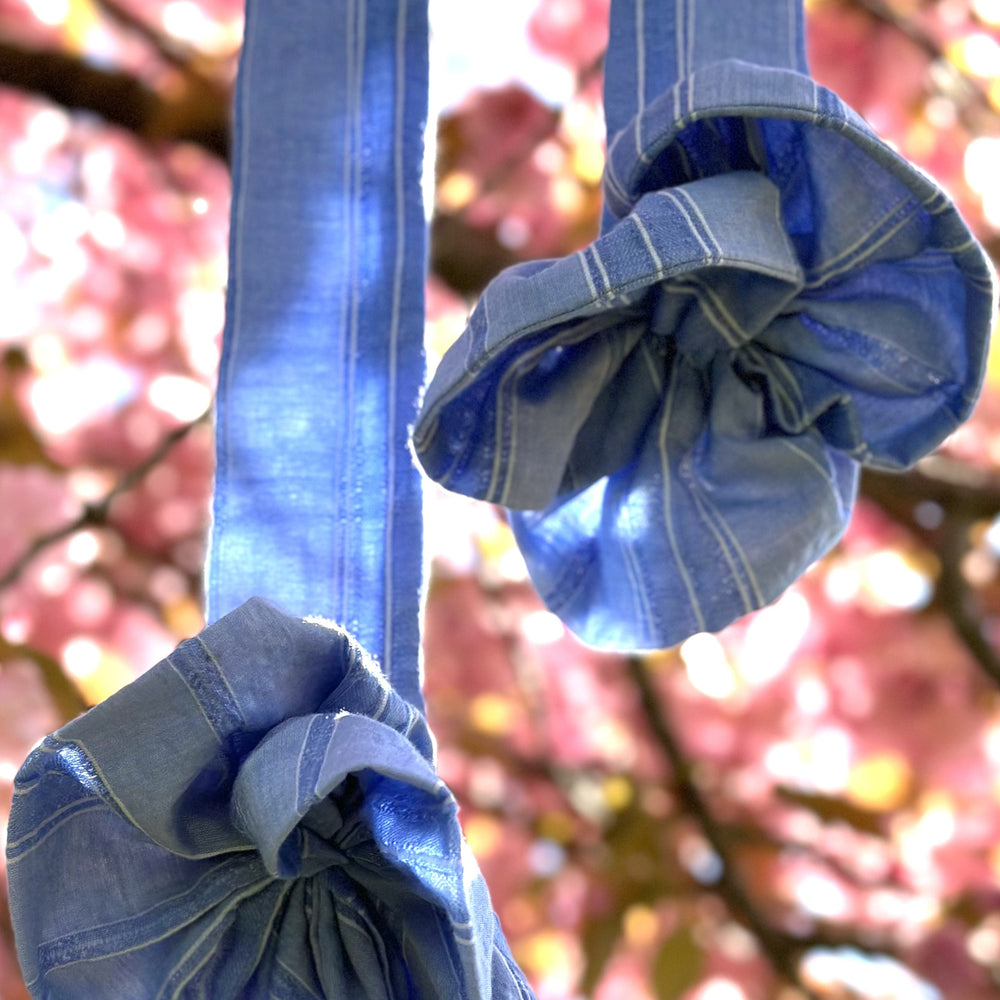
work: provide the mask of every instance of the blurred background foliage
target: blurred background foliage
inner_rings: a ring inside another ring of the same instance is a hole
[[[1000,356],[994,352],[979,409],[939,452],[902,476],[869,475],[845,540],[774,605],[726,630],[638,660],[583,649],[534,596],[504,520],[490,507],[428,489],[426,535],[433,562],[425,626],[428,703],[444,777],[460,796],[465,833],[485,872],[509,941],[543,1000],[835,1000],[987,1000],[1000,992]],[[14,774],[28,750],[46,732],[113,692],[202,626],[200,585],[212,461],[209,409],[218,354],[226,271],[228,103],[243,22],[240,0],[0,0],[0,809],[4,828]],[[457,334],[476,294],[500,267],[528,257],[565,255],[596,232],[604,139],[600,95],[608,0],[432,0],[436,170],[428,170],[428,202],[433,211],[426,342],[431,364]],[[813,0],[807,5],[812,71],[846,98],[885,138],[945,184],[995,259],[1000,253],[1000,0]],[[4,899],[0,920],[0,999],[24,1000]]]

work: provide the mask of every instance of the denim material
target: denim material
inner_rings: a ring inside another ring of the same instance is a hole
[[[395,692],[353,639],[337,627],[291,617],[255,598],[190,640],[132,684],[43,742],[20,772],[10,824],[8,870],[20,961],[32,996],[46,1000],[198,998],[217,1000],[370,998],[524,1000],[531,997],[494,918],[485,884],[461,837],[454,799],[435,773],[431,738],[422,715]]]
[[[427,474],[450,489],[505,505],[533,581],[545,601],[585,642],[607,649],[666,648],[699,631],[716,630],[771,601],[840,538],[851,513],[860,465],[902,469],[936,446],[969,414],[979,390],[996,302],[988,260],[943,192],[876,137],[859,116],[807,75],[798,0],[708,4],[682,0],[662,16],[642,0],[614,0],[605,96],[610,131],[602,233],[592,245],[568,258],[516,264],[491,283],[427,390],[413,440]]]
[[[426,0],[250,0],[237,86],[229,289],[217,408],[217,470],[208,575],[208,628],[116,695],[44,741],[20,770],[7,834],[11,911],[22,970],[35,1000],[438,1000],[530,1000],[531,992],[509,953],[476,863],[462,839],[453,798],[436,773],[420,692],[421,490],[407,444],[423,374],[423,291],[426,236],[420,185],[427,92]],[[334,628],[301,620],[310,613],[338,621]]]
[[[407,447],[424,373],[423,328],[426,231],[421,186],[428,69],[426,0],[250,0],[235,104],[234,179],[226,324],[217,403],[217,467],[206,591],[209,622],[255,595],[265,596],[297,615],[322,614],[345,626],[375,659],[400,693],[419,706],[421,695],[417,659],[422,572],[420,479]]]

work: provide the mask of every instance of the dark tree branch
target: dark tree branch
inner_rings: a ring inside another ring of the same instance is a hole
[[[897,519],[907,524],[912,524],[914,508],[923,501],[936,502],[947,512],[960,512],[975,519],[991,519],[1000,513],[1000,475],[938,455],[923,460],[910,470],[894,474],[864,469],[861,480],[861,495],[871,499]]]
[[[67,722],[78,716],[89,707],[79,690],[66,675],[58,661],[33,647],[10,643],[0,637],[0,662],[20,658],[30,660],[38,669],[62,722]]]
[[[36,537],[27,548],[0,576],[0,593],[16,582],[31,563],[42,553],[55,544],[85,528],[105,526],[108,522],[112,505],[117,498],[139,484],[193,428],[207,421],[210,411],[206,411],[200,417],[171,431],[150,454],[137,465],[125,473],[114,487],[100,499],[84,506],[80,514],[74,519],[51,531]]]
[[[969,549],[971,518],[949,517],[945,521],[942,542],[938,552],[941,563],[941,573],[935,593],[935,603],[947,617],[960,640],[993,684],[1000,688],[1000,656],[983,632],[981,616],[976,612],[974,593],[962,571],[962,561]]]
[[[979,80],[960,69],[948,57],[941,43],[929,32],[914,20],[899,13],[883,0],[848,0],[848,5],[863,11],[875,20],[890,27],[899,32],[924,53],[940,71],[935,81],[938,90],[953,100],[961,112],[973,106],[979,115],[995,124],[998,117],[986,91]],[[982,121],[969,120],[968,115],[963,118],[966,125],[975,131],[982,125]]]
[[[866,471],[862,479],[862,494],[873,501],[895,520],[908,528],[939,557],[941,569],[932,606],[946,616],[959,639],[992,683],[1000,688],[1000,655],[983,633],[981,618],[975,608],[975,594],[962,572],[962,562],[970,547],[970,530],[975,521],[992,520],[1000,511],[1000,477],[935,455],[907,473],[896,475]],[[944,512],[940,528],[926,529],[914,520],[916,505],[927,500],[939,504]]]
[[[627,660],[629,670],[639,693],[642,711],[653,735],[671,764],[678,799],[686,810],[697,822],[705,838],[718,858],[721,866],[717,890],[735,917],[741,919],[757,940],[776,972],[812,1000],[819,1000],[803,981],[798,966],[798,959],[803,949],[802,943],[774,929],[763,916],[749,894],[733,862],[723,830],[693,778],[691,763],[673,732],[660,697],[655,690],[646,666],[641,657],[631,656]]]
[[[73,56],[62,52],[29,50],[6,41],[0,41],[0,83],[43,96],[55,103],[72,110],[94,111],[107,121],[141,135],[154,115],[158,97],[134,77],[125,73],[98,69]]]
[[[129,74],[99,69],[63,52],[28,50],[7,41],[0,41],[0,84],[43,97],[67,109],[92,112],[108,123],[130,131],[143,140],[189,142],[199,146],[220,159],[228,159],[229,139],[229,97],[226,87],[193,75],[175,98],[166,99]]]
[[[147,21],[137,15],[117,0],[95,0],[96,4],[105,15],[126,31],[138,36],[151,46],[164,61],[186,75],[207,79],[197,64],[203,60],[199,53],[188,46],[184,46],[160,33]]]

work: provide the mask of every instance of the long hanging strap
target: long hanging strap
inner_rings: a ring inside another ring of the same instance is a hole
[[[737,59],[763,67],[785,68],[807,73],[802,0],[754,0],[750,2],[716,2],[677,0],[671,5],[655,0],[614,0],[611,6],[609,47],[605,67],[604,105],[609,142],[627,125],[638,126],[642,113],[653,101],[704,66],[727,59]],[[642,135],[637,133],[638,151],[642,151]]]
[[[436,774],[432,740],[419,710],[420,493],[405,437],[421,378],[424,224],[419,185],[427,81],[425,0],[249,0],[237,109],[231,273],[220,395],[215,521],[209,563],[209,626],[120,692],[45,740],[21,769],[9,826],[8,865],[12,915],[24,977],[37,1000],[104,1000],[127,982],[135,1000],[204,996],[225,1000],[330,998],[530,1000],[531,992],[507,948],[481,875],[462,837],[455,800]],[[99,872],[72,860],[93,855],[104,859]],[[338,624],[302,620],[317,613]]]
[[[422,339],[425,226],[420,188],[427,95],[426,0],[249,1],[235,117],[234,184],[227,314],[218,390],[216,476],[213,524],[207,570],[207,616],[212,622],[254,595],[265,595],[295,615],[325,615],[347,628],[379,663],[396,691],[420,707],[418,614],[422,567],[420,483],[406,447],[423,373]]]

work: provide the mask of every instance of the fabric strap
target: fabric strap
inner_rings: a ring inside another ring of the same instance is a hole
[[[636,148],[642,151],[641,114],[650,103],[704,66],[731,58],[752,64],[808,72],[805,49],[803,8],[800,0],[754,0],[750,2],[697,2],[693,0],[676,0],[670,5],[654,0],[612,0],[609,45],[605,68],[604,106],[609,141],[630,124],[636,131]]]
[[[348,630],[378,663],[398,694],[421,706],[418,656],[421,565],[421,485],[406,446],[423,374],[423,294],[426,230],[420,185],[427,100],[427,0],[250,0],[235,111],[234,181],[227,313],[218,387],[216,484],[207,577],[207,617],[211,623],[255,595],[265,595],[292,614],[328,616]]]
[[[237,96],[230,285],[219,393],[217,479],[208,586],[209,626],[103,703],[44,740],[19,771],[7,845],[12,920],[25,981],[36,1000],[196,1000],[354,1000],[531,1000],[531,991],[508,950],[482,876],[462,836],[456,801],[437,774],[433,743],[421,711],[418,616],[422,567],[419,482],[406,448],[421,378],[425,225],[419,187],[427,87],[425,0],[249,0]]]

